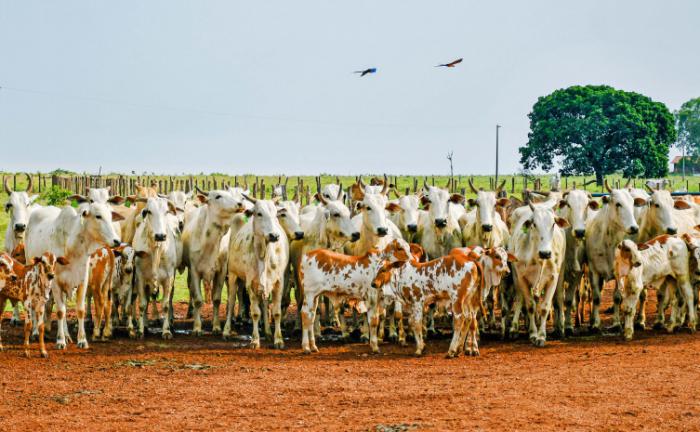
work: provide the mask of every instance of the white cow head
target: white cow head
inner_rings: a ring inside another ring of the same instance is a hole
[[[8,200],[5,205],[5,211],[9,213],[10,219],[8,226],[11,228],[12,232],[17,240],[22,240],[29,218],[29,207],[38,199],[38,195],[30,195],[33,186],[31,176],[27,175],[28,179],[28,183],[27,190],[23,192],[19,191],[13,191],[9,185],[8,178],[4,176],[3,180],[5,191],[8,195]]]
[[[645,206],[647,202],[640,198],[633,198],[627,189],[611,189],[605,179],[605,186],[609,193],[608,196],[603,197],[603,203],[608,205],[611,221],[622,227],[627,234],[636,234],[640,230],[634,214],[634,210],[635,206]]]
[[[133,274],[134,270],[134,262],[136,254],[135,250],[129,244],[123,244],[113,249],[113,253],[120,259],[121,263],[120,267],[122,272],[127,275]]]
[[[674,235],[678,232],[678,228],[674,220],[673,214],[674,210],[686,210],[691,209],[690,203],[682,200],[674,201],[669,191],[665,190],[652,190],[649,202],[648,214],[647,216],[656,232],[660,232],[672,235]]]
[[[598,202],[592,199],[589,193],[582,190],[571,190],[564,193],[559,203],[559,214],[568,221],[571,226],[573,236],[578,240],[582,240],[585,236],[585,231],[588,209],[595,210],[599,208]]]
[[[449,214],[449,203],[460,205],[464,203],[465,199],[463,195],[459,194],[451,194],[445,189],[434,186],[430,186],[424,182],[424,193],[422,199],[423,205],[428,207],[428,214],[436,229],[440,230],[447,227]]]
[[[77,201],[79,204],[86,203],[99,203],[117,205],[122,204],[125,200],[125,198],[117,195],[113,196],[110,195],[111,191],[111,187],[103,188],[94,188],[86,187],[87,196],[76,194],[69,196],[68,199]]]
[[[368,186],[363,190],[359,190],[353,198],[357,198],[355,206],[356,211],[362,214],[362,221],[363,227],[380,237],[386,236],[389,231],[385,209],[387,205],[388,184],[385,182],[378,194],[370,191],[372,186]]]
[[[351,219],[351,213],[347,206],[340,200],[327,200],[322,193],[319,199],[324,208],[324,215],[326,220],[325,229],[323,234],[326,238],[332,249],[337,250],[348,241],[356,241],[360,238],[360,234],[356,229]]]
[[[256,237],[264,239],[265,243],[274,243],[278,241],[285,235],[277,217],[277,202],[270,200],[256,199],[243,194],[244,198],[253,204],[252,214],[253,232]]]
[[[234,192],[230,189],[224,190],[216,190],[206,191],[196,188],[198,193],[197,198],[203,204],[207,204],[207,211],[214,221],[222,225],[230,223],[231,218],[236,214],[245,210],[245,205],[243,202],[243,193],[240,199],[236,197]]]
[[[173,215],[177,215],[176,207],[172,201],[159,197],[155,198],[149,198],[145,200],[145,205],[141,212],[142,224],[147,234],[154,236],[148,241],[162,242],[167,239],[167,231],[168,227],[166,214],[170,213]]]
[[[420,205],[420,196],[410,194],[401,196],[394,188],[395,193],[398,197],[398,202],[390,202],[386,207],[387,211],[398,214],[399,218],[399,229],[404,232],[415,233],[417,232],[419,223]]]
[[[496,217],[496,206],[506,207],[510,202],[508,198],[497,198],[505,184],[505,179],[495,191],[477,190],[474,186],[471,179],[469,179],[469,185],[473,193],[477,194],[477,198],[468,200],[470,206],[476,206],[476,217],[480,224],[482,231],[487,233],[492,231],[494,225],[494,221]]]
[[[345,201],[346,194],[343,189],[341,184],[326,184],[321,190],[321,195],[327,200],[334,200]]]
[[[194,190],[187,193],[183,191],[172,191],[167,194],[167,196],[159,195],[161,198],[165,198],[171,201],[175,205],[176,213],[176,217],[178,222],[178,226],[181,232],[184,230],[185,214],[186,211],[189,206],[194,206]]]
[[[537,248],[539,258],[543,260],[547,260],[552,258],[552,244],[556,227],[563,228],[569,227],[569,223],[563,218],[556,216],[549,205],[545,204],[536,204],[530,203],[531,215],[529,219],[525,221],[523,225],[525,229],[530,231],[529,241],[534,243]]]
[[[111,207],[107,204],[101,203],[88,203],[83,206],[80,211],[81,218],[88,235],[94,242],[105,244],[114,247],[119,246],[121,242],[119,236],[115,231],[112,222],[123,220],[122,216],[112,211]]]
[[[300,207],[298,202],[294,201],[286,200],[277,203],[277,216],[280,224],[289,238],[296,240],[301,240],[304,236],[304,232],[301,227],[300,222]]]

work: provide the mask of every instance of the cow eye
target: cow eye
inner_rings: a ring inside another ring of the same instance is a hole
[[[258,215],[256,216],[262,217],[262,213],[260,212],[256,214]]]
[[[11,203],[7,203],[5,206],[6,211],[8,211],[12,208],[12,204]]]
[[[94,203],[94,200],[93,199],[89,199],[89,203]]]
[[[623,207],[622,206],[621,203],[616,203],[616,207],[619,208]]]
[[[96,219],[102,219],[102,216],[98,214],[98,215],[95,216]]]
[[[284,218],[282,217],[286,217],[286,214],[284,213],[282,213],[277,216]]]
[[[653,205],[657,208],[658,208],[661,206],[657,203]]]
[[[335,218],[339,218],[340,216],[340,214],[338,213],[334,213],[332,216]]]

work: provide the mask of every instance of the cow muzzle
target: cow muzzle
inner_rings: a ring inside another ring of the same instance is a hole
[[[121,242],[121,240],[119,239],[113,239],[112,242],[113,247],[117,247],[120,246]]]
[[[22,233],[24,232],[26,228],[26,224],[23,224],[19,223],[14,225],[14,231],[18,233]]]
[[[279,234],[274,233],[270,233],[269,235],[268,233],[268,241],[273,243],[278,241],[279,239]]]
[[[579,239],[583,239],[585,235],[585,229],[576,229],[575,231],[574,229],[574,234],[575,238]]]
[[[678,228],[670,227],[666,229],[666,233],[670,235],[673,235],[677,234],[678,230],[676,229]]]
[[[631,226],[628,230],[628,234],[637,234],[639,231],[639,227],[635,225],[636,226]]]
[[[445,219],[435,219],[434,223],[437,228],[445,228],[447,225],[447,220]]]
[[[552,256],[552,252],[550,251],[539,251],[538,254],[541,259],[550,259]]]
[[[388,233],[388,228],[384,227],[380,227],[378,228],[377,229],[377,234],[379,237],[383,237],[387,235]]]
[[[416,233],[418,228],[416,224],[410,224],[408,225],[407,226],[407,230],[411,233]]]
[[[304,232],[302,231],[298,231],[296,232],[295,233],[295,240],[302,240],[304,237]]]
[[[483,231],[486,232],[491,232],[493,228],[494,227],[490,224],[483,224],[482,227]]]
[[[351,235],[351,241],[354,242],[360,239],[360,233],[358,232],[353,232]]]
[[[48,272],[47,277],[49,280],[53,280],[55,276],[54,273],[49,273]]]
[[[154,240],[157,242],[162,242],[166,240],[166,234],[160,233],[154,235]]]

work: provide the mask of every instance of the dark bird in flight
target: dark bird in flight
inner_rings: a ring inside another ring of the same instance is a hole
[[[453,61],[449,63],[437,65],[437,66],[434,67],[450,67],[450,68],[454,67],[458,64],[462,62],[463,59],[461,58],[458,59]]]
[[[371,74],[376,73],[377,69],[375,68],[370,68],[360,71],[356,71],[353,73],[360,74],[361,74],[361,77],[363,77],[368,74]]]

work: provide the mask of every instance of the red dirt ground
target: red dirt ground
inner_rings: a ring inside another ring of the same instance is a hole
[[[533,348],[525,339],[514,342],[482,341],[480,358],[444,359],[448,340],[428,341],[427,354],[420,358],[412,357],[413,346],[404,348],[383,343],[381,355],[368,355],[368,346],[356,343],[346,345],[319,343],[320,354],[302,356],[298,340],[290,340],[284,352],[266,348],[256,351],[210,335],[201,338],[179,335],[167,343],[152,335],[139,342],[120,337],[109,343],[94,343],[85,352],[71,344],[66,352],[55,351],[49,341],[49,359],[40,359],[34,342],[31,360],[22,356],[20,330],[3,322],[4,353],[0,353],[0,417],[3,431],[24,430],[282,430],[292,429],[397,431],[401,430],[512,429],[525,430],[598,429],[607,430],[640,429],[700,430],[700,400],[696,389],[700,378],[700,335],[683,332],[672,335],[652,331],[636,332],[634,341],[626,343],[616,336],[576,337],[563,342],[551,341],[542,349]]]

